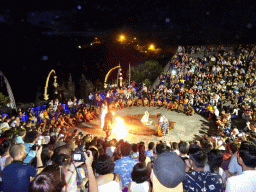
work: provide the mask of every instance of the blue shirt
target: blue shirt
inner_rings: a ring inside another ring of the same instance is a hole
[[[35,157],[36,157],[36,151],[35,150],[31,150],[31,147],[35,144],[31,143],[25,143],[24,145],[26,148],[27,157],[25,158],[23,162],[26,163],[30,163],[31,160]]]
[[[23,137],[17,136],[14,140],[19,144],[24,144],[24,142],[22,138]]]
[[[12,163],[5,167],[2,173],[2,179],[3,191],[6,192],[29,192],[30,182],[30,177],[34,177],[35,176],[37,172],[35,168],[34,167],[30,165],[26,165],[18,162],[19,163]]]
[[[122,181],[122,186],[124,187],[128,187],[129,183],[133,180],[131,180],[131,175],[133,168],[135,164],[139,163],[139,161],[131,158],[129,156],[125,156],[120,159],[115,161],[115,166],[114,173],[118,173],[121,177]]]
[[[224,188],[223,183],[222,177],[218,174],[214,173],[211,173],[207,171],[191,171],[193,172],[188,172],[185,174],[185,178],[183,182],[184,191],[187,192],[197,191],[204,192],[210,191],[215,192],[222,192]]]

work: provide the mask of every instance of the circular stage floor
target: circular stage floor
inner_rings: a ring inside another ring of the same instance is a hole
[[[198,139],[204,134],[208,133],[210,127],[214,127],[214,121],[209,121],[200,115],[196,114],[192,116],[188,116],[182,113],[179,113],[162,108],[154,107],[135,107],[126,108],[119,110],[115,112],[115,117],[119,116],[124,119],[126,129],[128,133],[123,139],[131,143],[137,143],[141,141],[145,142],[147,144],[152,141],[156,142],[156,141],[177,142],[181,140],[188,141]],[[154,116],[159,112],[165,116],[169,121],[174,122],[174,127],[167,136],[159,137],[156,135],[157,127],[154,126],[155,119]],[[91,123],[83,123],[77,128],[85,134],[92,134],[95,136],[106,138],[105,132],[100,129],[100,119],[96,119]],[[143,126],[138,120],[144,115],[145,111],[148,111],[150,116],[149,121],[152,121],[152,125],[148,126]],[[113,133],[110,138],[116,137]]]

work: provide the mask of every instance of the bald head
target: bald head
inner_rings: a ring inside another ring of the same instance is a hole
[[[24,145],[22,144],[16,144],[11,147],[9,152],[11,157],[15,160],[23,160],[23,157],[26,156],[26,149]]]

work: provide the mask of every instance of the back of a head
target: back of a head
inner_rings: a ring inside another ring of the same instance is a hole
[[[5,153],[14,145],[14,141],[11,139],[6,139],[8,140],[4,140],[0,146],[0,156],[1,156]]]
[[[27,133],[25,139],[24,139],[26,143],[33,143],[38,137],[38,132],[34,131],[30,131],[28,132]]]
[[[22,144],[16,144],[12,146],[9,151],[11,157],[14,158],[18,157],[20,153],[23,149],[24,148],[26,147]]]
[[[56,165],[65,166],[67,166],[69,163],[70,165],[71,159],[68,155],[64,154],[59,154],[53,159],[53,163]]]
[[[133,145],[132,143],[132,151],[134,152],[138,152],[138,145],[134,143]]]
[[[96,161],[95,165],[95,169],[97,173],[101,175],[105,175],[113,172],[114,170],[115,164],[111,157],[110,156],[106,154],[103,154],[99,156]]]
[[[181,154],[187,154],[189,150],[189,146],[188,142],[184,141],[180,141],[178,144],[178,148]]]
[[[157,155],[159,155],[164,152],[166,151],[166,145],[162,143],[160,143],[156,145],[156,151]]]
[[[145,147],[144,145],[139,145],[138,150],[139,148],[139,161],[141,162],[145,162],[146,158]]]
[[[53,162],[57,161],[58,157],[60,154],[64,154],[68,156],[68,158],[71,158],[72,154],[72,151],[68,148],[65,146],[61,146],[56,148],[55,147],[54,152],[52,156],[52,160]]]
[[[17,131],[18,136],[24,136],[26,133],[26,129],[22,128]]]
[[[30,186],[30,191],[35,192],[61,192],[63,188],[66,184],[65,177],[63,170],[63,168],[59,166],[52,165],[47,167],[39,174],[38,174],[32,182]]]
[[[13,136],[14,134],[11,130],[7,130],[3,133],[3,137],[6,138],[10,138],[10,140]]]
[[[172,145],[172,149],[177,150],[178,148],[178,143],[177,142],[173,142]]]
[[[189,151],[190,159],[192,160],[196,167],[201,168],[205,167],[205,166],[207,163],[207,155],[203,149],[201,148],[190,148]]]
[[[125,142],[124,141],[121,145],[121,153],[123,157],[125,156],[129,156],[131,153],[132,147],[129,143]]]
[[[228,148],[233,154],[237,152],[239,148],[239,143],[235,142],[233,142],[229,144],[228,147]]]
[[[150,142],[148,145],[148,150],[153,150],[155,146],[155,143],[154,142]]]
[[[217,173],[216,172],[218,173],[219,167],[220,167],[223,160],[223,155],[221,151],[217,149],[212,149],[208,154],[208,164],[210,168],[210,172],[215,173],[213,172]]]
[[[244,163],[247,167],[254,168],[256,167],[256,145],[254,143],[247,141],[243,141],[240,147],[239,151],[239,155],[242,159]]]
[[[149,175],[150,175],[148,170],[145,164],[146,163],[140,163],[142,162],[138,163],[133,167],[133,170],[131,174],[132,181],[136,182],[137,183],[143,183],[143,182],[148,180],[149,179]]]

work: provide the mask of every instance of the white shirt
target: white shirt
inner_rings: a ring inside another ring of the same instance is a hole
[[[149,182],[147,181],[142,182],[144,183],[137,183],[133,181],[131,181],[130,191],[133,192],[148,192],[149,190]]]
[[[233,155],[231,158],[228,169],[229,172],[233,173],[237,173],[239,175],[243,174],[242,173],[242,168],[238,163],[237,159],[237,155]]]
[[[255,170],[252,170],[248,171],[244,171],[241,175],[233,176],[227,179],[226,188],[225,192],[256,192],[256,172]]]
[[[68,101],[67,104],[69,106],[73,106],[74,105],[73,101]]]

